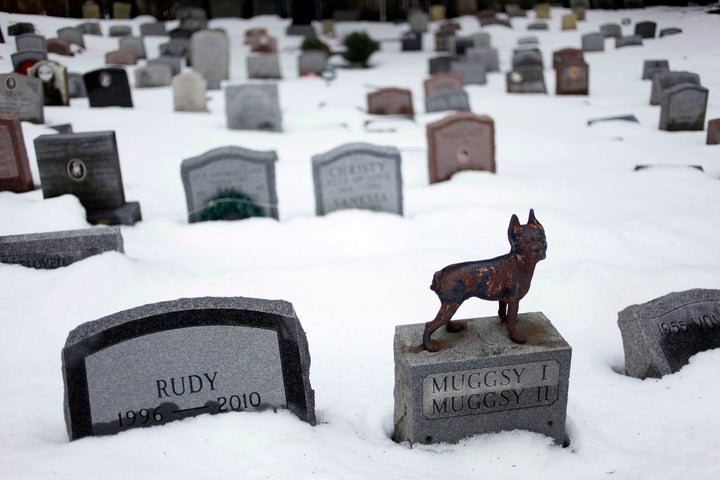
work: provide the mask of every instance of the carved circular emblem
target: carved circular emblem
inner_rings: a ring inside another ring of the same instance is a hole
[[[54,76],[53,69],[49,65],[45,64],[39,66],[37,72],[37,76],[44,82],[48,82],[52,80]]]
[[[523,77],[522,74],[516,71],[513,71],[510,76],[510,79],[512,83],[520,83],[523,81]]]
[[[99,76],[99,82],[101,86],[105,88],[109,87],[112,83],[112,78],[110,74],[106,72],[102,72]]]
[[[470,162],[470,155],[469,151],[466,147],[462,147],[456,152],[456,157],[459,163],[464,164],[466,164]]]
[[[87,170],[86,166],[82,160],[76,159],[71,159],[67,165],[67,173],[70,178],[74,181],[81,182],[86,176]]]
[[[16,80],[14,77],[10,76],[5,79],[5,87],[9,90],[13,90],[16,86]]]
[[[568,71],[568,73],[571,79],[576,79],[579,75],[579,69],[576,67],[571,67]]]

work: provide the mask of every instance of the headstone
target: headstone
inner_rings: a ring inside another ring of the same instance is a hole
[[[431,96],[425,98],[426,111],[427,113],[450,110],[463,111],[467,112],[470,111],[469,97],[465,90],[444,90],[436,93]]]
[[[52,269],[64,267],[89,257],[107,252],[115,252],[124,253],[124,245],[120,227],[107,227],[55,232],[0,236],[0,263],[22,265],[29,268],[42,269]]]
[[[642,37],[635,35],[630,36],[625,36],[616,38],[615,47],[620,48],[630,46],[643,46]]]
[[[161,56],[167,56],[180,58],[184,58],[188,66],[191,66],[190,55],[191,49],[190,44],[190,40],[186,39],[173,39],[168,42],[159,45],[159,51]]]
[[[642,79],[647,80],[652,79],[653,75],[670,71],[669,64],[669,60],[645,60],[643,63]]]
[[[590,119],[587,120],[587,126],[591,126],[596,123],[614,121],[626,121],[636,123],[640,122],[634,114],[628,114],[626,115],[618,115],[606,117],[602,117]]]
[[[423,324],[397,326],[394,339],[395,381],[394,395],[395,399],[393,441],[425,444],[457,442],[472,435],[520,429],[547,435],[558,444],[567,444],[565,428],[571,358],[571,348],[543,313],[521,313],[518,318],[527,323],[530,340],[520,347],[509,339],[504,325],[495,317],[469,319],[463,333],[454,335],[441,331],[441,340],[449,345],[435,354],[421,350]]]
[[[450,72],[452,73],[461,75],[463,79],[464,84],[481,84],[483,85],[487,83],[486,73],[484,64],[476,62],[459,61],[451,62],[451,67]]]
[[[71,44],[68,40],[64,39],[55,38],[47,39],[47,49],[48,53],[54,53],[59,55],[68,56],[72,56],[74,55],[71,49]]]
[[[557,69],[561,65],[569,63],[584,62],[584,55],[582,49],[570,48],[564,48],[553,52],[553,69]]]
[[[454,90],[463,91],[463,79],[459,74],[443,73],[439,73],[433,75],[424,81],[424,94],[426,98],[431,97],[437,93],[443,91],[449,91]]]
[[[483,27],[486,27],[494,25],[503,26],[508,28],[512,28],[512,25],[509,19],[506,19],[494,17],[492,18],[479,18],[480,25]]]
[[[195,72],[187,72],[176,75],[172,80],[172,85],[175,111],[198,112],[207,112],[206,85],[206,81],[203,76]]]
[[[180,21],[180,28],[193,31],[198,31],[207,29],[207,15],[204,9],[197,7],[180,7],[182,8],[176,9],[175,18]]]
[[[187,202],[188,219],[190,223],[208,220],[230,220],[246,218],[250,216],[270,217],[278,219],[278,203],[275,182],[275,164],[277,157],[275,151],[256,151],[234,146],[215,148],[199,156],[183,160],[181,167],[181,174]]]
[[[600,31],[605,38],[611,37],[618,38],[622,37],[622,29],[620,25],[615,23],[607,23],[600,25]]]
[[[248,78],[253,79],[281,79],[282,77],[280,67],[279,56],[276,54],[267,53],[269,54],[259,54],[246,57]]]
[[[13,114],[0,114],[0,149],[0,191],[9,191],[17,193],[22,193],[33,190],[34,186],[23,135],[21,122],[20,118]]]
[[[90,107],[133,107],[131,92],[126,71],[122,68],[115,68],[109,67],[87,72],[83,76]]]
[[[512,68],[515,69],[527,67],[537,67],[544,68],[544,64],[542,54],[540,50],[535,48],[536,49],[517,49],[513,51],[512,64]]]
[[[556,74],[556,95],[589,95],[589,66],[586,62],[575,61],[571,61],[557,66],[555,70]]]
[[[62,39],[66,39],[72,43],[81,47],[81,48],[85,48],[85,45],[83,37],[83,32],[79,29],[75,27],[65,27],[57,30],[57,37]]]
[[[229,48],[228,37],[224,32],[215,30],[204,30],[194,33],[191,39],[191,61],[194,69],[198,72],[205,76],[208,83],[208,89],[213,90],[220,89],[220,81],[229,79]]]
[[[639,36],[643,38],[655,38],[657,25],[655,22],[649,21],[643,21],[635,24],[634,34]]]
[[[670,28],[665,28],[660,30],[659,35],[660,38],[671,35],[674,35],[682,33],[682,29],[674,27],[668,27]]]
[[[393,115],[414,116],[414,111],[411,90],[400,88],[384,88],[367,94],[368,113],[378,115]]]
[[[38,62],[43,60],[47,60],[47,50],[25,50],[23,51],[11,54],[11,59],[14,69],[14,71],[23,74],[27,74],[28,69]]]
[[[87,2],[82,5],[82,12],[83,18],[101,19],[101,13],[100,8],[98,4],[93,2]]]
[[[170,86],[172,79],[172,69],[167,65],[158,65],[148,65],[136,68],[134,72],[135,81],[134,88],[145,88]]]
[[[320,50],[308,50],[301,53],[298,58],[298,70],[300,76],[311,74],[319,75],[327,65],[328,60],[328,56],[327,52]]]
[[[482,48],[473,48],[466,50],[466,59],[470,62],[476,62],[481,63],[484,67],[486,72],[500,72],[499,53],[497,48],[487,47]]]
[[[176,57],[165,56],[162,56],[152,59],[146,61],[146,66],[163,65],[169,67],[171,71],[172,76],[178,75],[182,69],[182,62],[180,58]]]
[[[40,79],[14,73],[0,74],[0,113],[16,115],[20,120],[40,124],[44,123],[44,100],[43,85]]]
[[[701,86],[688,84],[679,84],[663,91],[661,98],[660,130],[671,131],[700,131],[704,130],[708,96],[708,89]]]
[[[19,22],[7,26],[7,31],[9,36],[15,36],[30,33],[35,33],[35,30],[33,24],[25,22]]]
[[[432,21],[445,20],[445,5],[431,5],[429,8],[430,20]]]
[[[48,128],[55,130],[59,133],[74,133],[73,130],[72,124],[68,123],[64,123],[66,124],[58,124],[48,125]]]
[[[638,378],[657,378],[676,372],[688,363],[690,357],[699,352],[720,347],[720,290],[693,289],[680,292],[674,292],[642,304],[630,306],[618,313],[618,323],[623,341],[625,360],[625,374]]]
[[[720,118],[716,119],[708,120],[707,131],[707,138],[706,145],[715,145],[720,144]]]
[[[113,19],[131,19],[132,4],[125,2],[113,2],[112,6],[113,12]]]
[[[133,34],[130,26],[124,25],[111,25],[108,32],[109,37],[121,37]]]
[[[99,22],[83,22],[76,26],[83,34],[87,35],[102,36],[102,33]]]
[[[258,35],[251,38],[250,48],[251,52],[258,53],[277,53],[277,39],[268,35]]]
[[[401,51],[422,51],[422,34],[417,32],[409,31],[402,33],[401,38]]]
[[[494,122],[490,117],[463,112],[455,114],[427,125],[429,179],[431,184],[447,180],[456,172],[466,170],[482,170],[494,173],[496,169],[495,162],[495,143]]]
[[[428,31],[429,16],[426,13],[418,11],[413,11],[408,14],[408,21],[411,31],[419,33],[424,33]]]
[[[684,83],[700,86],[700,78],[698,74],[685,71],[670,71],[658,73],[651,78],[652,82],[650,105],[659,105],[664,91],[674,86]]]
[[[506,89],[507,93],[547,93],[543,69],[539,67],[519,67],[506,74]]]
[[[489,33],[485,32],[479,32],[474,34],[470,37],[473,42],[473,46],[476,48],[484,48],[491,47],[491,37]]]
[[[67,76],[67,68],[60,64],[53,61],[44,60],[35,64],[28,71],[28,76],[35,77],[41,80],[43,85],[44,99],[45,106],[69,106],[70,102],[69,90]]]
[[[549,30],[549,25],[545,22],[540,21],[538,22],[534,22],[528,23],[527,28],[527,30],[534,31],[544,31]]]
[[[146,59],[146,52],[143,39],[142,37],[134,37],[129,35],[119,38],[119,50],[126,50],[134,52],[136,55],[137,59]]]
[[[519,37],[517,40],[517,44],[520,45],[538,45],[539,43],[539,39],[536,35],[533,35],[529,36]]]
[[[87,98],[87,93],[84,81],[83,74],[70,72],[68,74],[68,87],[70,98]]]
[[[47,51],[47,41],[43,36],[32,33],[25,34],[19,35],[15,37],[16,51],[19,52],[26,50]]]
[[[153,22],[145,23],[140,25],[140,32],[141,36],[145,37],[150,36],[167,36],[167,31],[164,22],[157,21],[159,22]]]
[[[592,33],[583,34],[581,38],[583,52],[599,52],[604,51],[605,45],[604,39],[605,39],[604,35],[599,32],[594,32]]]
[[[141,306],[80,325],[69,334],[62,352],[62,366],[65,391],[65,420],[70,439],[118,433],[129,429],[157,425],[205,413],[217,413],[287,408],[305,422],[315,425],[314,393],[309,380],[310,358],[306,336],[291,303],[281,300],[268,300],[238,297],[187,298]]]
[[[437,31],[434,36],[435,40],[435,51],[440,52],[448,52],[449,40],[450,38],[454,37],[454,32],[442,31]]]
[[[108,51],[105,55],[105,65],[136,65],[138,60],[136,52],[128,50],[121,50]]]
[[[577,7],[572,9],[573,13],[576,17],[577,21],[585,21],[586,19],[586,8],[582,7]]]
[[[464,56],[467,49],[473,47],[474,45],[473,39],[469,37],[463,37],[453,36],[448,39],[448,52],[451,56],[456,58]]]
[[[436,57],[430,58],[428,62],[429,66],[429,74],[431,75],[439,73],[447,73],[450,71],[450,67],[452,60],[452,58],[448,56],[440,56]]]
[[[78,198],[85,209],[88,222],[95,224],[121,225],[132,225],[141,219],[140,206],[137,202],[126,203],[115,135],[114,131],[42,135],[34,139],[34,144],[44,198],[51,198],[67,194],[73,194]]]
[[[571,14],[565,15],[561,17],[561,30],[577,30],[577,18],[575,14]]]
[[[534,6],[535,16],[538,19],[547,19],[551,18],[550,15],[551,5],[548,3],[539,3]]]
[[[314,155],[312,159],[316,206],[316,215],[325,215],[334,211],[346,209],[361,209],[403,215],[403,206],[401,164],[401,153],[394,147],[382,147],[364,143],[348,143],[322,154]]]
[[[280,109],[278,88],[276,84],[250,84],[246,85],[234,85],[226,87],[225,92],[227,125],[229,129],[276,131],[282,131],[282,118]]]

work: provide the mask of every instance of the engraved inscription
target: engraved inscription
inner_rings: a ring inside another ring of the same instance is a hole
[[[669,98],[669,102],[670,116],[673,122],[684,123],[696,123],[700,117],[704,116],[706,101],[706,97],[705,93],[697,91],[693,89],[688,89],[676,93]]]
[[[270,187],[267,168],[265,165],[249,161],[230,159],[216,159],[209,163],[193,170],[189,174],[189,182],[192,186],[191,197],[194,211],[200,211],[207,207],[207,202],[222,193],[241,193],[251,198],[253,202],[265,211],[270,207]]]
[[[429,419],[436,419],[468,415],[485,414],[508,410],[551,405],[558,399],[560,366],[554,359],[550,361],[498,366],[481,369],[431,374],[423,379],[423,415]]]
[[[688,304],[653,318],[651,325],[659,340],[660,346],[666,359],[673,370],[677,370],[688,363],[688,359],[696,353],[713,348],[720,348],[720,303],[713,301]]]
[[[19,172],[17,162],[13,150],[13,143],[10,128],[6,125],[0,125],[0,179],[18,178]]]

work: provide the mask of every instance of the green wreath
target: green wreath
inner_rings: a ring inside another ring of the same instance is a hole
[[[263,216],[262,210],[246,195],[239,193],[230,192],[221,194],[208,201],[208,205],[206,209],[201,212],[200,221],[229,220],[236,220]]]

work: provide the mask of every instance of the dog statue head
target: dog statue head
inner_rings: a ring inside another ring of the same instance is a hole
[[[535,263],[546,258],[547,243],[544,228],[535,217],[533,209],[530,209],[528,221],[525,225],[521,225],[517,216],[514,213],[511,218],[508,230],[508,237],[511,247],[511,253],[520,257],[524,262],[531,263]]]

